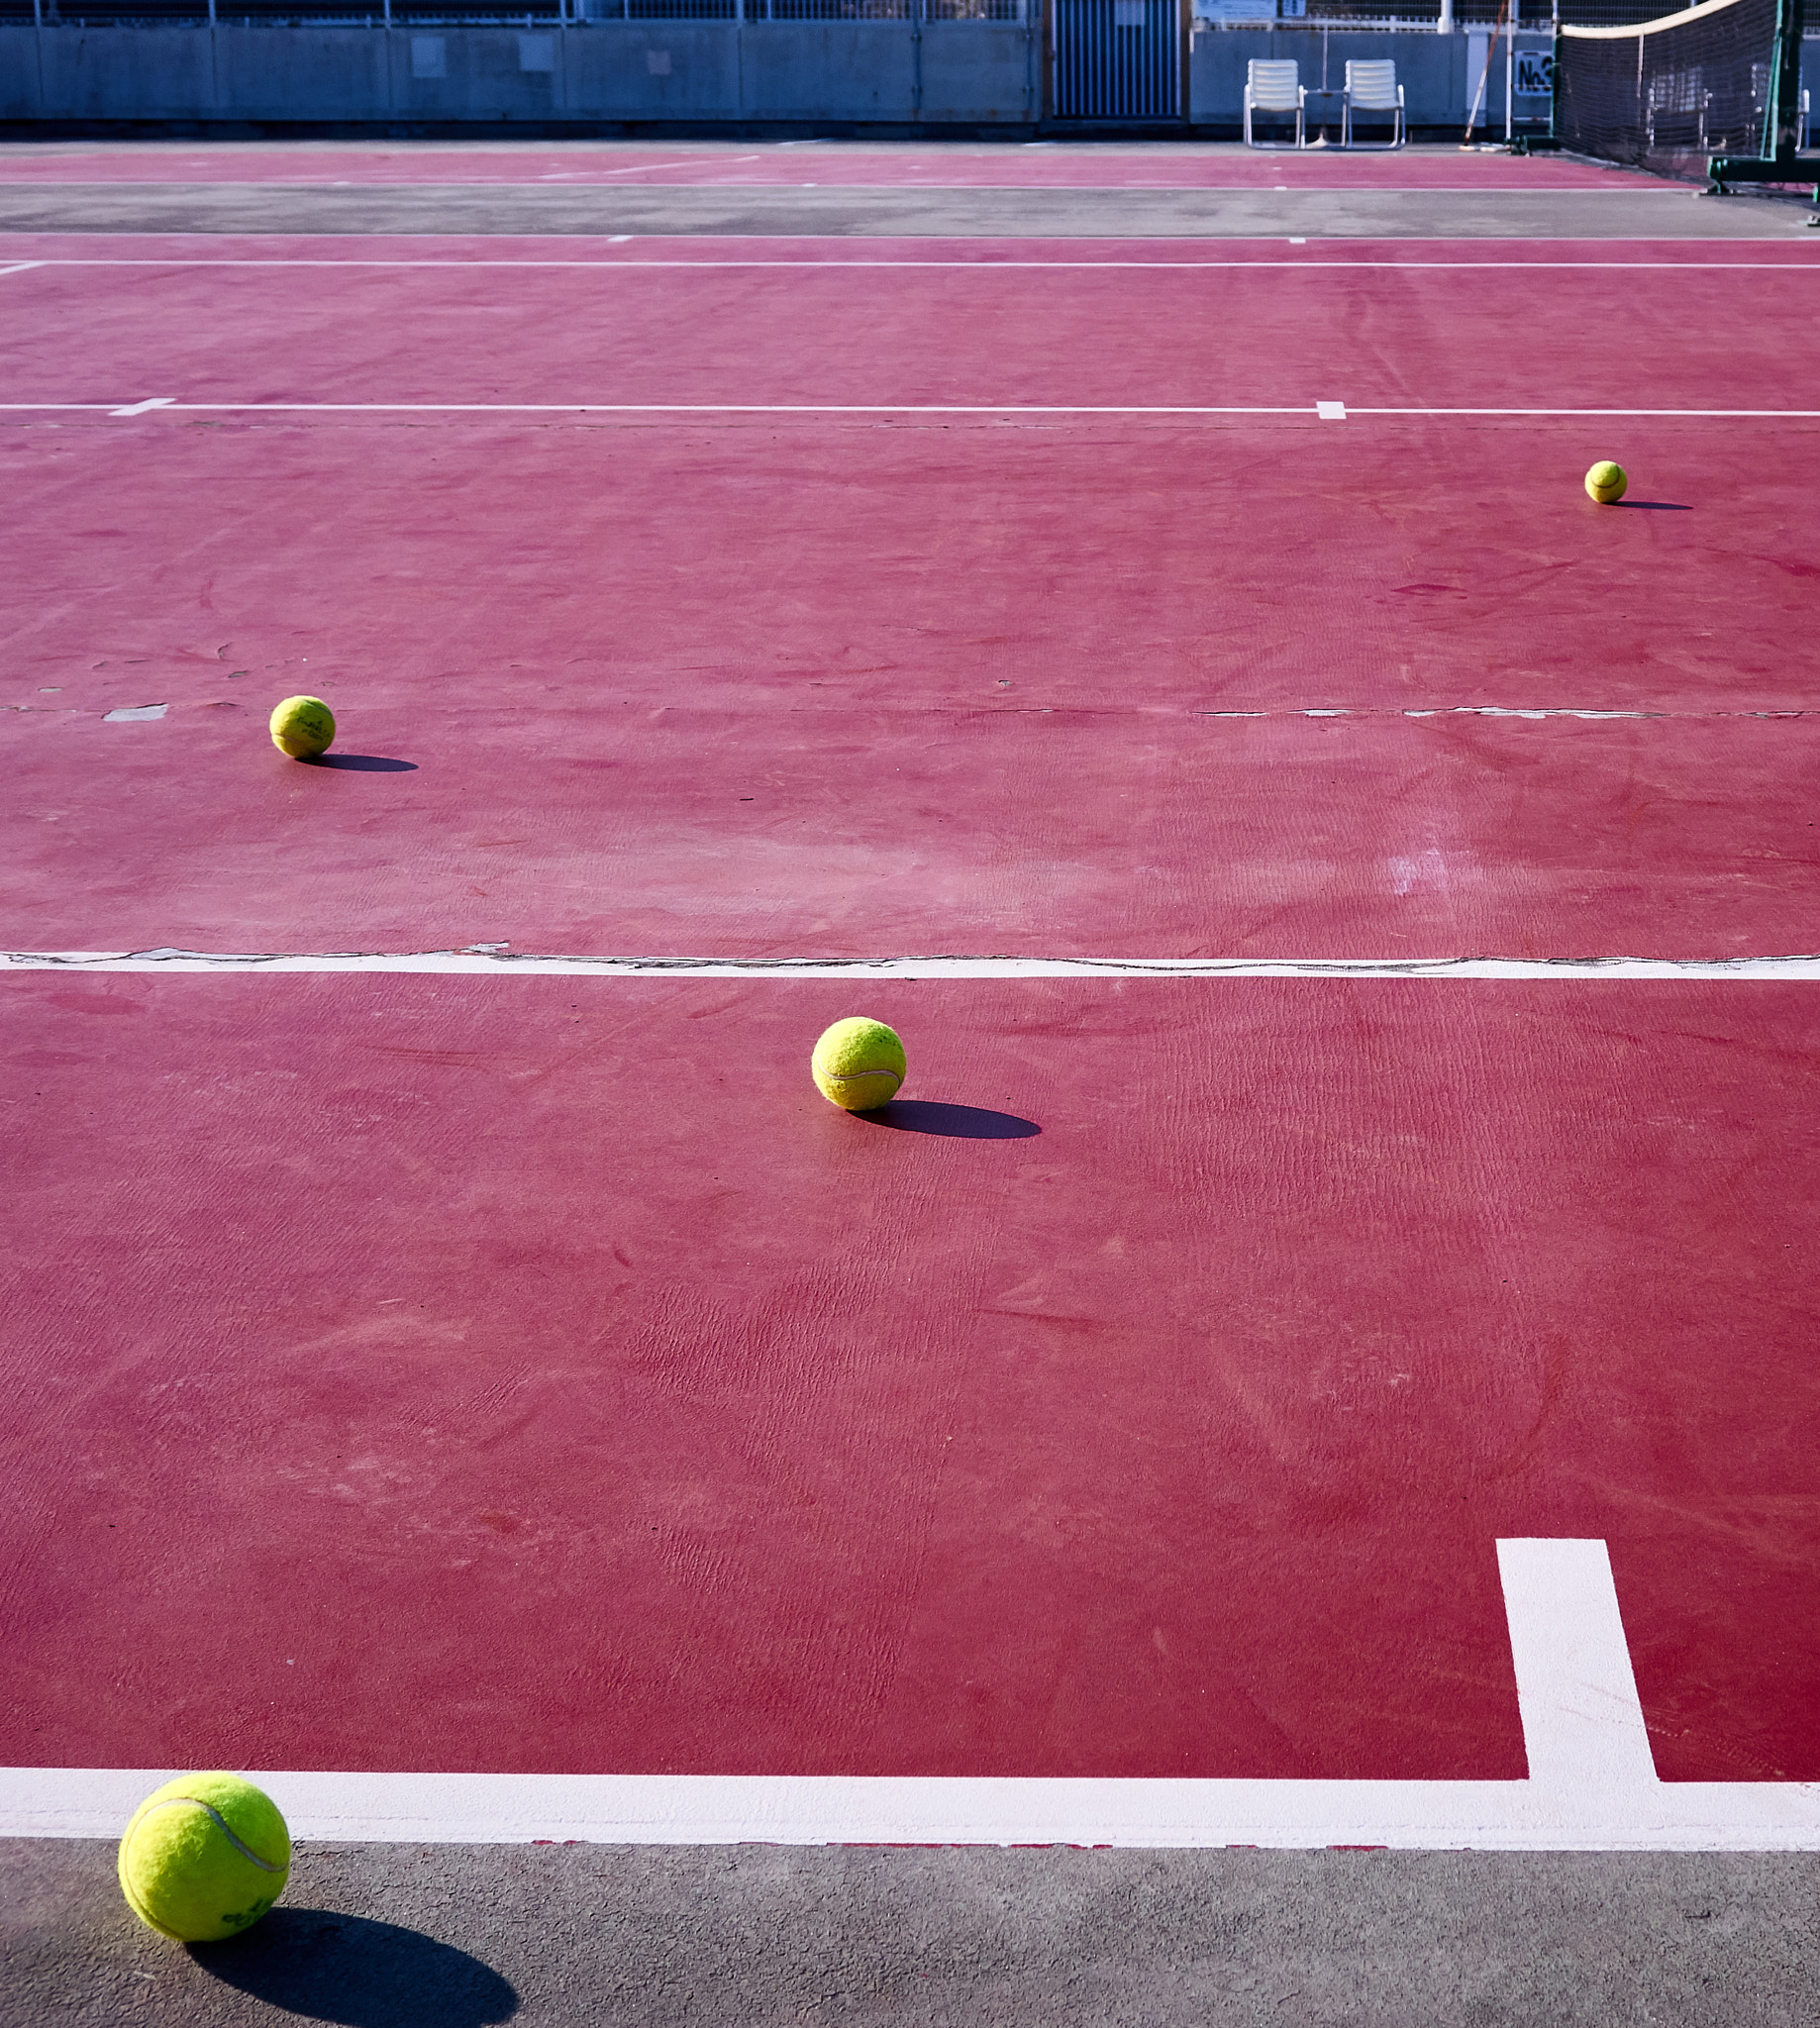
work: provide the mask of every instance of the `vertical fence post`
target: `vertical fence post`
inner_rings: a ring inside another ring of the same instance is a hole
[[[912,64],[911,97],[912,121],[920,121],[923,93],[922,33],[926,9],[924,0],[907,0],[907,12],[909,17]]]

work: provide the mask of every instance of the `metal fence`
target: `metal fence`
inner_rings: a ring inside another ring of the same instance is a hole
[[[1378,31],[1435,34],[1440,24],[1440,4],[1425,12],[1412,11],[1409,0],[1195,0],[1197,30],[1250,30],[1265,24],[1277,30],[1363,28]],[[1516,0],[1506,15],[1499,0],[1457,0],[1449,15],[1457,28],[1482,31],[1502,23],[1525,34],[1550,29],[1555,22],[1575,26],[1606,26],[1632,23],[1666,13],[1692,0]],[[1811,20],[1820,0],[1808,0]],[[1809,41],[1820,38],[1820,29],[1809,29]]]
[[[0,0],[0,23],[55,28],[204,28],[212,25],[280,28],[491,27],[495,28],[585,27],[589,21],[830,22],[1022,23],[1041,0],[557,0],[504,12],[482,0],[467,8],[458,0],[381,0],[368,10],[351,11],[347,0],[125,0],[117,7],[104,0]]]

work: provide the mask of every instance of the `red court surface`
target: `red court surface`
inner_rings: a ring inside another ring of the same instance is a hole
[[[1491,1546],[1500,1534],[1606,1538],[1664,1778],[1814,1779],[1820,1660],[1809,1211],[1820,1177],[1813,990],[1779,985],[1241,980],[871,984],[864,1003],[910,1039],[913,1098],[889,1125],[835,1113],[807,1085],[806,1049],[854,988],[782,982],[342,977],[8,978],[6,1139],[17,1172],[6,1272],[14,1348],[1,1452],[11,1492],[0,1752],[24,1765],[1515,1778],[1523,1760]]]
[[[97,182],[267,183],[312,185],[673,183],[690,185],[1085,188],[1567,191],[1635,188],[1686,196],[1686,190],[1618,168],[1558,157],[1517,158],[1451,148],[1376,154],[1320,150],[1268,154],[1236,147],[1070,147],[1055,144],[930,147],[803,143],[674,144],[510,143],[479,145],[178,143],[0,145],[0,184]]]
[[[773,685],[769,713],[578,705],[528,681],[489,701],[472,685],[419,708],[395,679],[369,687],[339,673],[331,689],[359,735],[341,766],[300,768],[270,751],[260,709],[203,702],[148,724],[37,710],[5,731],[11,792],[1,826],[9,948],[51,951],[409,952],[500,941],[525,954],[848,960],[920,955],[1123,959],[1747,958],[1814,952],[1820,720],[1540,722],[1470,717],[1219,720],[958,709],[927,714],[841,701],[795,706]],[[297,665],[285,685],[316,685],[317,667]],[[602,680],[569,669],[557,691]],[[203,692],[239,686],[193,676]]]
[[[1526,1768],[1497,1542],[1607,1542],[1660,1775],[1672,1782],[1820,1780],[1811,1216],[1820,1153],[1814,987],[1760,979],[657,978],[591,975],[6,971],[6,1361],[0,1368],[0,1765],[541,1773],[1517,1779]],[[1282,242],[1155,251],[1034,243],[170,239],[12,239],[1,278],[0,484],[13,507],[0,698],[0,912],[6,952],[409,953],[485,943],[569,958],[1184,960],[1748,959],[1816,951],[1813,515],[1820,422],[1801,376],[1820,279],[1808,251],[1446,242],[1295,264]],[[815,1034],[855,1010],[896,1022],[913,1063],[906,1099],[881,1120],[836,1113],[805,1075]],[[273,700],[323,693],[342,721],[330,763],[285,761],[262,730]],[[1593,508],[1579,476],[1614,454],[1634,474],[1629,505]]]
[[[974,243],[998,259],[861,265],[863,242],[844,261],[785,266],[714,241],[679,258],[493,268],[355,264],[360,251],[383,255],[390,242],[353,240],[333,264],[137,267],[46,265],[0,277],[7,315],[0,369],[8,403],[177,401],[1057,406],[1294,405],[1334,397],[1351,407],[1777,411],[1820,407],[1791,365],[1820,315],[1820,254],[1791,252],[1766,263],[1673,263],[1625,273],[1626,317],[1610,318],[1611,265],[1535,268],[1478,257],[1463,264],[1374,264],[1368,244],[1338,259],[1251,243],[1243,255],[1141,266],[1046,266],[1025,242]],[[492,243],[443,242],[450,264]],[[1640,358],[1638,328],[1662,334]],[[1461,487],[1424,491],[1454,505]]]
[[[43,268],[6,277],[8,391],[22,401],[350,402],[346,411],[13,412],[0,456],[20,516],[3,704],[16,792],[3,814],[11,949],[407,950],[499,939],[529,951],[718,956],[1741,957],[1812,950],[1812,722],[1808,705],[1815,581],[1804,526],[1820,469],[1820,419],[1359,415],[1353,403],[1793,404],[1788,371],[1820,280],[1808,263],[1643,273],[1627,287],[1667,332],[1648,364],[1596,316],[1606,269],[1016,270],[699,269]],[[441,402],[1003,402],[983,416],[449,414]],[[349,752],[394,767],[296,769],[262,744],[270,697],[302,687],[333,695]],[[1295,403],[1273,415],[1012,414],[1016,403]],[[1576,484],[1590,457],[1616,448],[1636,474],[1632,505],[1595,509]],[[105,711],[163,705],[161,722],[104,723]],[[1631,714],[1541,722],[1476,711]],[[1344,424],[1309,413],[1326,394],[1350,404]],[[1529,342],[1502,363],[1513,309]]]

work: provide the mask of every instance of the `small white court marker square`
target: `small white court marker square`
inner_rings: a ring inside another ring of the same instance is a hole
[[[174,404],[175,397],[157,397],[144,400],[137,403],[108,410],[109,415],[115,417],[135,417],[147,412]]]
[[[1291,238],[1287,243],[1292,246],[1303,246],[1307,244],[1306,238]]]
[[[131,722],[162,719],[168,709],[164,703],[144,706],[116,708],[104,714],[104,722]]]
[[[1339,401],[1316,401],[1316,412],[1319,419],[1330,421],[1342,421],[1347,419],[1347,411],[1344,403]]]

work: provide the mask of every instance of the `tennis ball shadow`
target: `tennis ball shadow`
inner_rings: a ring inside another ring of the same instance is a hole
[[[1687,504],[1657,501],[1635,500],[1626,499],[1615,503],[1619,507],[1633,511],[1666,511],[1678,512],[1693,511]]]
[[[401,759],[355,754],[330,752],[316,757],[305,757],[304,764],[325,768],[349,771],[417,771],[417,764]]]
[[[1008,1140],[1038,1136],[1042,1130],[1036,1123],[1004,1112],[939,1101],[895,1098],[880,1108],[855,1113],[853,1117],[897,1130],[944,1137],[976,1140]]]
[[[518,2011],[519,1997],[512,1985],[484,1963],[455,1948],[403,1926],[318,1909],[278,1907],[244,1935],[224,1942],[189,1946],[193,1962],[217,1980],[300,2018],[355,2028],[478,2028],[508,2020]]]

